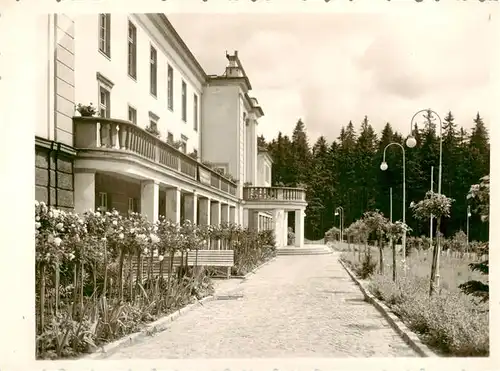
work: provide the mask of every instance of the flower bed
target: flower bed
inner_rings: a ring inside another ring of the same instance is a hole
[[[235,272],[247,271],[274,254],[274,243],[272,234],[258,234],[234,225],[199,227],[188,221],[179,226],[161,218],[157,223],[151,223],[136,212],[124,217],[116,211],[102,213],[89,211],[83,215],[64,212],[36,202],[35,207],[36,275],[36,357],[43,359],[66,358],[93,351],[103,344],[140,330],[143,325],[213,293],[213,287],[207,270],[187,266],[187,253],[195,253],[199,249],[205,249],[220,240],[221,247],[235,250]],[[174,265],[174,258],[180,254],[178,266]]]
[[[478,303],[460,291],[458,285],[470,279],[478,279],[482,278],[479,273],[469,272],[468,267],[469,261],[465,259],[451,259],[443,255],[441,262],[441,275],[442,279],[439,292],[429,297],[429,282],[430,268],[428,263],[432,258],[431,251],[410,255],[408,261],[409,267],[405,276],[403,271],[399,268],[396,283],[392,279],[390,269],[386,269],[384,274],[375,274],[368,279],[368,288],[373,295],[384,302],[408,327],[418,335],[422,342],[429,346],[437,353],[444,356],[489,356],[489,325],[488,304]],[[362,272],[361,265],[357,253],[351,252],[341,254],[341,259],[359,276],[358,272]]]

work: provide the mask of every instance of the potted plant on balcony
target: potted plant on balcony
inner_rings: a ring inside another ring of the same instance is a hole
[[[150,125],[145,128],[145,129],[147,132],[157,137],[161,136],[160,135],[160,133],[156,127]]]
[[[180,149],[183,143],[181,140],[178,140],[174,142],[173,141],[172,146],[178,150]]]
[[[89,105],[82,105],[80,102],[76,107],[77,112],[79,112],[82,117],[92,117],[96,115],[97,111],[95,107],[93,105],[91,101]]]
[[[187,155],[194,159],[197,160],[198,160],[198,154],[193,151],[194,152],[191,152]]]
[[[213,164],[211,162],[207,161],[202,161],[202,164],[207,167],[211,169],[213,168]]]
[[[228,174],[224,174],[224,177],[230,181],[234,183],[236,183],[239,181],[236,178],[231,175],[232,174],[226,173]]]

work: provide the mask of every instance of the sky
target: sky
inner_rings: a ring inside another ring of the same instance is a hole
[[[451,110],[459,127],[470,129],[478,111],[489,128],[491,86],[489,79],[495,41],[488,13],[479,10],[465,14],[435,13],[419,14],[407,13],[403,15],[350,13],[298,14],[175,14],[167,16],[208,74],[223,74],[227,62],[224,52],[237,50],[241,61],[254,89],[249,94],[257,98],[266,115],[259,120],[259,132],[269,140],[281,132],[290,136],[299,117],[304,122],[311,144],[322,134],[330,141],[337,138],[341,130],[351,119],[357,130],[365,115],[378,134],[388,121],[395,130],[407,135],[413,114],[421,109],[432,108],[443,118]]]

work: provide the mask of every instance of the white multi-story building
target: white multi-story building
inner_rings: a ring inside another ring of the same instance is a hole
[[[257,146],[257,121],[264,113],[257,100],[251,96],[251,85],[237,53],[227,54],[228,64],[223,75],[207,75],[164,14],[85,14],[74,16],[55,14],[44,16],[39,23],[39,37],[47,60],[37,64],[40,79],[38,87],[40,107],[44,119],[37,123],[35,136],[36,152],[36,199],[56,206],[81,212],[99,207],[123,212],[138,211],[155,221],[161,214],[176,222],[188,219],[204,225],[233,222],[253,228],[274,228],[278,247],[287,244],[288,211],[295,211],[296,246],[303,245],[304,210],[306,206],[304,190],[271,186],[272,158]],[[97,115],[90,116],[74,109],[77,104],[91,104],[97,109]]]

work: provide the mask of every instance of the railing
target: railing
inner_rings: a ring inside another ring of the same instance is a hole
[[[74,117],[74,146],[78,149],[93,149],[106,148],[121,151],[131,152],[142,157],[176,171],[185,176],[235,196],[237,185],[206,166],[167,143],[128,121],[93,117]],[[209,181],[205,181],[208,175]]]
[[[243,199],[246,201],[305,201],[305,190],[301,188],[275,187],[245,187],[243,190]]]

